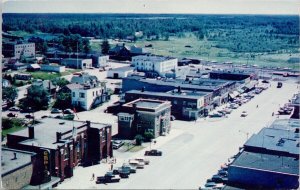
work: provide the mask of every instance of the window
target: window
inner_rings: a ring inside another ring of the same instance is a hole
[[[80,95],[80,98],[85,98],[85,94],[84,93],[80,93],[79,97]]]
[[[72,96],[75,97],[75,92],[72,92]]]
[[[95,96],[95,92],[93,92],[93,98]]]

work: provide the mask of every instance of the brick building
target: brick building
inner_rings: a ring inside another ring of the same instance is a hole
[[[46,118],[39,121],[39,123],[20,131],[7,135],[7,147],[36,153],[36,161],[33,168],[33,175],[31,183],[33,185],[44,183],[51,180],[51,176],[59,177],[62,182],[66,178],[73,176],[73,170],[78,164],[87,165],[98,164],[102,158],[112,157],[111,136],[111,125],[96,123],[64,120],[50,118]]]

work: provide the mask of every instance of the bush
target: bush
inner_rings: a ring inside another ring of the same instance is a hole
[[[136,135],[135,137],[136,145],[142,145],[143,141],[144,141],[144,137],[141,135]]]
[[[20,127],[24,125],[24,121],[21,119],[14,118],[12,119],[6,118],[2,118],[2,128],[3,130],[8,129],[15,127]]]
[[[144,135],[145,142],[150,142],[152,138],[153,140],[154,138],[154,136],[152,132],[145,132]]]

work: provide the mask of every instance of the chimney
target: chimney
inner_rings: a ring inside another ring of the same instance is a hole
[[[178,93],[181,93],[181,88],[182,87],[178,86]]]
[[[86,121],[87,128],[90,128],[91,126],[91,122],[90,121]]]
[[[12,160],[16,160],[17,158],[17,153],[15,152],[14,151]]]
[[[56,142],[59,142],[61,139],[61,133],[60,132],[56,132]]]
[[[28,127],[29,139],[34,139],[34,127],[33,126],[30,126]]]

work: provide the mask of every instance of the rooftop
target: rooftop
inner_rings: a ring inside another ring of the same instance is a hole
[[[12,149],[2,147],[1,158],[1,175],[4,176],[9,173],[14,171],[18,169],[26,166],[30,164],[31,164],[31,157],[36,154],[35,153],[23,151]],[[14,159],[14,153],[16,153],[16,159]]]
[[[133,71],[134,69],[135,68],[128,66],[124,66],[126,67],[121,67],[115,68],[111,70],[110,70],[107,72],[112,71]]]
[[[168,102],[166,101],[157,100],[147,99],[139,99],[135,100],[131,102],[124,104],[123,106],[133,107],[135,104],[137,108],[145,108],[156,109],[163,105],[168,104]]]
[[[160,56],[156,55],[140,55],[138,56],[134,56],[133,58],[137,59],[141,59],[145,61],[149,61],[160,62],[170,60],[177,59],[173,57]]]
[[[72,134],[73,127],[77,128],[77,133],[82,131],[86,129],[84,128],[78,128],[86,124],[86,122],[84,121],[72,121],[59,119],[49,118],[46,118],[39,120],[41,122],[33,126],[34,128],[34,139],[29,139],[21,142],[21,144],[29,145],[33,145],[41,147],[45,147],[47,148],[54,149],[58,146],[56,145],[61,145],[64,143],[56,143],[56,132],[62,132],[60,133],[70,132],[71,136]],[[29,137],[28,128],[12,133],[12,135],[27,137]],[[107,124],[95,123],[91,123],[91,127],[100,129],[105,127],[109,125]]]
[[[245,147],[254,147],[261,148],[265,149],[269,151],[274,151],[278,152],[291,154],[295,155],[299,155],[299,133],[295,133],[295,129],[285,129],[267,128],[263,128],[259,133],[254,135],[245,143]]]
[[[159,92],[145,91],[143,92],[139,90],[131,90],[125,93],[128,94],[142,94],[155,97],[168,97],[173,98],[171,97],[186,99],[192,99],[197,100],[206,94],[203,93],[202,95],[193,94],[179,93],[173,93],[170,91],[165,93],[163,92]]]
[[[299,176],[299,160],[292,157],[279,156],[275,155],[265,154],[255,153],[243,151],[233,162],[230,166],[242,167],[252,169],[262,170],[274,172],[278,172],[292,175],[296,175]]]

